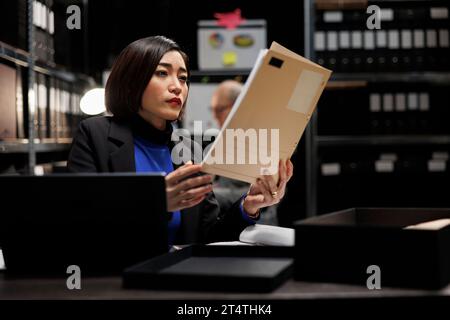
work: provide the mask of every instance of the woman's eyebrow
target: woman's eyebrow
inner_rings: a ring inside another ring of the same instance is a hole
[[[171,68],[171,69],[173,68],[172,64],[168,63],[161,62],[157,65],[163,66],[167,68]],[[187,73],[187,70],[185,68],[181,67],[178,69],[181,70],[183,72]]]

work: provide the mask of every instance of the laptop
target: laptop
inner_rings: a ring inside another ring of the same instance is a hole
[[[0,196],[10,204],[4,205],[0,214],[0,247],[3,252],[6,274],[35,275],[56,275],[67,276],[67,268],[72,265],[79,266],[82,275],[119,274],[124,268],[168,251],[167,229],[168,219],[166,208],[165,181],[163,173],[86,173],[81,174],[58,174],[42,176],[0,176]]]

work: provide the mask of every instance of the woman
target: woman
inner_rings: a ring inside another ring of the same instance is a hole
[[[171,139],[172,129],[172,122],[178,119],[185,105],[188,94],[188,85],[189,73],[187,56],[174,41],[161,36],[156,36],[138,40],[125,47],[113,65],[105,90],[106,107],[113,117],[96,117],[82,121],[73,142],[68,161],[69,172],[140,172],[163,171],[167,172],[166,181],[167,206],[169,213],[169,244],[175,244],[237,240],[241,231],[249,225],[255,223],[259,216],[259,209],[279,202],[284,195],[286,183],[292,176],[293,167],[289,159],[285,164],[280,162],[279,171],[280,180],[278,185],[272,176],[262,176],[256,184],[251,185],[249,191],[226,212],[221,212],[213,193],[210,175],[200,175],[201,165],[189,163],[177,168],[172,163],[170,151],[173,146]]]

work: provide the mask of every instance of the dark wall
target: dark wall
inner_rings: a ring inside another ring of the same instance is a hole
[[[110,66],[114,58],[126,45],[135,40],[143,37],[160,34],[174,39],[184,48],[191,58],[191,66],[193,70],[197,69],[197,21],[201,19],[214,19],[214,12],[230,12],[237,8],[241,9],[243,17],[249,19],[266,19],[268,44],[274,40],[298,52],[303,52],[303,1],[289,1],[285,0],[277,1],[277,6],[270,2],[226,0],[199,0],[193,1],[175,0],[142,1],[106,0],[89,0],[89,17],[88,24],[90,69],[95,75]]]

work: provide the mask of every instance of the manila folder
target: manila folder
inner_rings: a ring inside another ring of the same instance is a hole
[[[331,74],[330,70],[324,68],[274,42],[269,49],[262,50],[243,88],[223,126],[215,140],[206,151],[202,163],[204,172],[223,176],[247,182],[254,183],[257,177],[264,174],[277,175],[279,159],[285,160],[290,158],[297,146]]]

